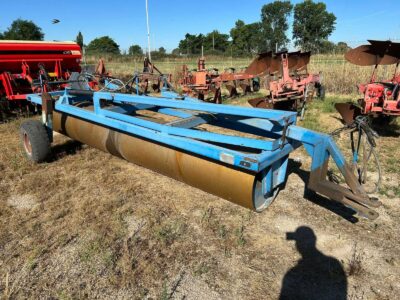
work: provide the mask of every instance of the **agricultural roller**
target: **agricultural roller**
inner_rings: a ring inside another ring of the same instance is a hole
[[[259,212],[268,207],[276,197],[280,188],[286,183],[289,154],[303,145],[312,160],[308,188],[331,199],[351,208],[366,218],[375,219],[379,214],[372,209],[382,204],[377,199],[370,197],[359,183],[338,147],[330,136],[297,126],[295,112],[211,104],[177,94],[165,88],[162,89],[162,97],[156,97],[77,89],[72,87],[61,91],[28,95],[27,99],[33,103],[42,106],[42,121],[29,120],[22,124],[21,129],[22,144],[28,158],[36,162],[43,162],[49,154],[53,131],[58,132],[71,138],[193,186],[250,209]],[[331,158],[343,176],[345,184],[339,185],[328,180],[328,163]]]

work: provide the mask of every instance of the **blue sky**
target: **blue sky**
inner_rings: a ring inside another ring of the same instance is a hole
[[[38,1],[26,0],[16,0],[12,1],[2,1],[0,15],[0,31],[5,31],[14,19],[19,18],[32,20],[42,28],[45,33],[45,40],[74,40],[78,31],[82,32],[86,43],[96,37],[107,35],[113,37],[122,49],[126,49],[132,44],[138,44],[145,48],[147,43],[146,36],[145,0],[134,0],[130,1],[114,0],[110,1],[98,0],[76,0],[58,1],[42,0]],[[179,41],[187,32],[195,34],[209,32],[215,29],[227,34],[238,18],[248,23],[260,21],[260,11],[262,6],[273,1],[249,0],[204,0],[200,1],[180,0],[148,0],[150,20],[152,49],[163,46],[169,51],[176,47]],[[325,0],[328,11],[333,12],[337,18],[336,30],[330,38],[333,42],[346,41],[353,46],[363,43],[367,39],[400,39],[399,0]],[[60,23],[52,25],[51,20],[55,18],[60,19]],[[302,1],[291,1],[297,3]]]

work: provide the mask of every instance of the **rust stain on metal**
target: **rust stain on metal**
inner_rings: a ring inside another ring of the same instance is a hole
[[[250,64],[247,68],[246,67],[245,73],[254,75],[259,76],[267,74],[270,70],[272,59],[272,52],[266,52],[258,55]]]
[[[355,118],[359,115],[361,115],[361,109],[353,104],[351,103],[336,103],[335,106],[336,109],[339,113],[343,119],[346,125],[350,125],[354,122]]]
[[[400,59],[400,43],[394,43],[390,41],[377,41],[369,40],[370,45],[362,45],[353,49],[349,50],[345,55],[345,59],[351,63],[361,66],[386,65],[389,65],[398,63]]]
[[[66,117],[55,111],[54,116],[54,130],[64,134],[73,139],[89,145],[105,152],[111,153],[121,157],[131,162],[185,183],[220,197],[247,208],[255,210],[253,198],[253,188],[256,183],[256,178],[254,174],[239,171],[228,166],[207,160],[148,141],[137,137],[114,131],[96,124],[91,123],[70,116]]]

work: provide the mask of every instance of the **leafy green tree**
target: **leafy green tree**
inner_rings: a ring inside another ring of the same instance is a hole
[[[166,49],[163,47],[161,47],[157,50],[151,51],[151,57],[153,61],[156,60],[164,58],[167,56]]]
[[[138,45],[131,45],[129,48],[128,53],[129,55],[134,56],[143,56],[144,54],[143,49]]]
[[[223,53],[228,50],[230,45],[229,40],[229,35],[223,34],[216,30],[215,30],[205,35],[202,34],[194,35],[187,33],[184,39],[180,41],[178,46],[180,53],[190,55],[197,55],[201,54],[202,45],[205,53]]]
[[[82,50],[84,43],[83,36],[81,32],[79,31],[75,41],[76,41],[76,42],[81,48]]]
[[[343,54],[344,53],[351,49],[351,47],[349,47],[347,43],[343,42],[338,42],[336,46],[336,52],[339,53]]]
[[[317,51],[322,45],[323,41],[327,40],[335,28],[336,18],[334,14],[327,11],[324,3],[320,2],[316,3],[311,0],[306,0],[295,5],[294,10],[293,37],[295,40],[295,45],[300,46],[303,51]]]
[[[218,30],[214,30],[205,36],[202,44],[206,53],[214,53],[212,54],[220,53],[224,53],[228,49],[230,45],[229,40],[229,35],[220,33]]]
[[[330,53],[334,53],[336,50],[337,46],[336,44],[332,42],[327,40],[322,40],[318,48],[318,52],[324,54]]]
[[[289,27],[288,22],[288,18],[292,11],[293,5],[288,1],[274,1],[274,2],[264,5],[261,10],[262,43],[260,45],[263,51],[270,50],[276,51],[276,48],[281,51],[281,48],[285,47],[289,41],[286,35],[286,31],[287,31]]]
[[[184,39],[179,42],[179,46],[178,47],[181,53],[188,55],[197,55],[201,53],[201,46],[203,45],[205,37],[203,34],[195,35],[194,35],[187,33]]]
[[[120,54],[120,51],[119,46],[113,39],[108,36],[104,36],[95,39],[90,42],[87,48],[88,53],[89,52],[94,52],[112,54]]]
[[[179,48],[176,48],[172,50],[171,54],[174,55],[178,56],[182,53],[181,52]]]
[[[43,40],[44,34],[41,28],[31,21],[22,19],[18,19],[13,21],[11,25],[2,35],[2,39],[13,40]]]
[[[232,39],[232,51],[234,55],[239,56],[249,56],[255,53],[259,52],[259,46],[261,42],[261,23],[257,22],[256,23],[246,24],[241,20],[236,20],[235,27],[230,30],[230,35]]]

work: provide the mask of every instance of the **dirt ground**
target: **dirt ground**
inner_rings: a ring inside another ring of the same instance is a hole
[[[384,178],[383,189],[378,196],[384,204],[377,210],[381,216],[374,221],[357,218],[350,210],[323,197],[305,191],[304,179],[307,175],[307,160],[302,151],[293,152],[287,184],[269,209],[261,213],[255,213],[212,195],[97,150],[71,141],[61,136],[56,136],[53,161],[39,165],[32,164],[25,159],[20,147],[18,133],[21,120],[0,125],[0,297],[7,299],[74,299],[87,298],[110,299],[278,299],[397,299],[400,292],[400,245],[399,224],[400,217],[399,158],[400,141],[397,133],[380,138],[379,151],[383,158]],[[318,118],[318,126],[334,130],[338,124],[328,117],[329,113],[323,114],[311,109],[308,113],[309,118]]]

